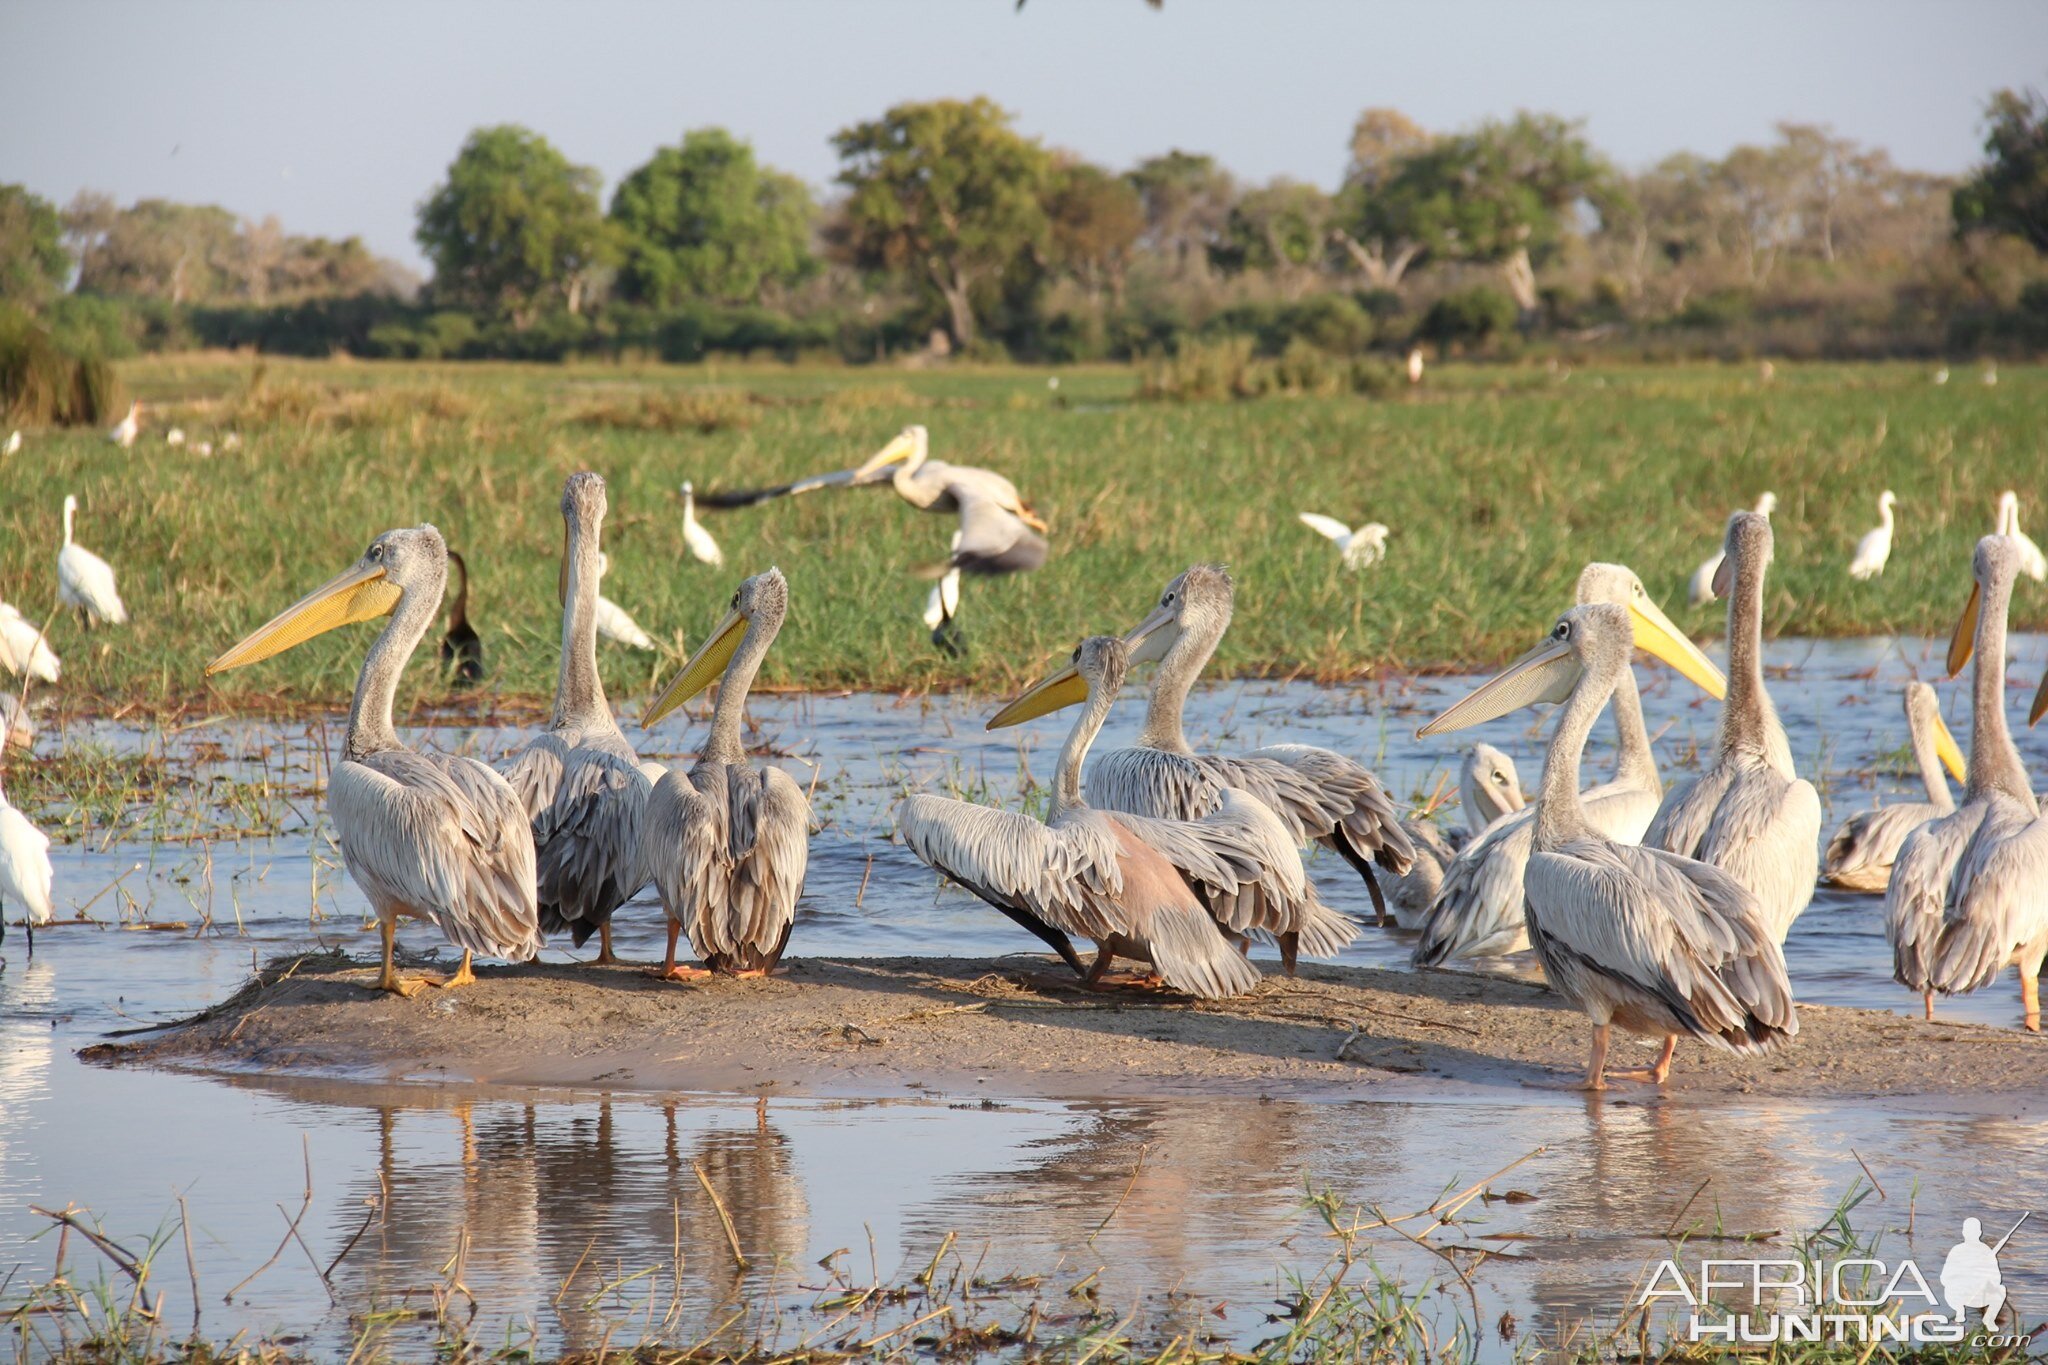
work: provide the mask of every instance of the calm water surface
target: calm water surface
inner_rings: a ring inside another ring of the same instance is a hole
[[[98,1070],[72,1055],[110,1030],[177,1017],[231,994],[258,958],[320,942],[368,953],[376,942],[311,800],[296,794],[278,837],[150,842],[101,826],[56,849],[60,907],[84,904],[100,925],[46,930],[31,962],[11,930],[0,975],[0,1280],[0,1303],[50,1275],[59,1243],[31,1207],[80,1206],[131,1248],[167,1235],[150,1284],[172,1329],[188,1330],[194,1308],[177,1221],[180,1195],[189,1214],[204,1331],[294,1336],[316,1354],[342,1353],[367,1329],[398,1355],[426,1355],[443,1327],[415,1315],[440,1299],[480,1344],[542,1350],[714,1337],[864,1341],[936,1307],[924,1300],[828,1327],[838,1310],[812,1311],[835,1282],[982,1281],[981,1321],[1057,1320],[1097,1303],[1143,1334],[1193,1330],[1249,1343],[1276,1331],[1266,1312],[1336,1250],[1308,1192],[1403,1214],[1529,1157],[1493,1185],[1536,1198],[1474,1205],[1439,1240],[1513,1252],[1471,1272],[1484,1324],[1511,1312],[1520,1335],[1488,1341],[1498,1357],[1585,1320],[1610,1322],[1673,1230],[1792,1234],[1815,1227],[1869,1170],[1883,1185],[1853,1215],[1890,1252],[1937,1267],[1964,1215],[2000,1232],[2039,1199],[2048,1165],[2048,1116],[2038,1105],[1950,1115],[1926,1107],[1577,1099],[1512,1089],[1430,1101],[1007,1103],[990,1108],[971,1095],[812,1099],[513,1090]],[[889,803],[906,788],[1041,803],[1064,720],[989,736],[984,702],[853,697],[757,700],[755,739],[813,791],[821,819],[794,948],[805,954],[1002,953],[1036,946],[998,916],[936,880],[890,839]],[[1773,645],[1774,691],[1802,768],[1821,785],[1830,819],[1916,789],[1901,767],[1903,681],[1938,676],[1938,652],[1923,641]],[[1344,688],[1249,684],[1207,690],[1189,711],[1195,743],[1244,748],[1284,739],[1327,744],[1368,760],[1401,797],[1419,799],[1455,773],[1459,750],[1414,742],[1414,727],[1473,680],[1430,678]],[[336,729],[221,724],[175,735],[96,723],[64,740],[176,755],[178,780],[312,786]],[[1802,999],[1914,1012],[1918,1001],[1890,982],[1878,899],[1820,893],[1786,948]],[[1716,711],[1671,674],[1644,666],[1645,704],[1668,782],[1711,742]],[[1474,1316],[1466,1290],[1437,1258],[1382,1233],[1361,1243],[1379,1266],[1406,1279],[1443,1323]],[[2048,1299],[2048,1227],[2018,1235],[2001,1258],[2008,1288],[2037,1318]],[[2011,1026],[2018,995],[2011,980],[1940,1007],[1945,1016]],[[431,725],[414,742],[494,756],[519,741],[517,733]],[[1511,753],[1534,784],[1542,731],[1521,717],[1476,733]],[[657,956],[661,916],[652,903],[620,912],[622,952]],[[1331,903],[1362,912],[1362,889],[1335,857],[1311,865]],[[1368,929],[1350,959],[1404,968],[1404,937]],[[701,722],[676,717],[642,748],[684,762]],[[304,1202],[303,1238],[225,1304],[221,1295],[263,1265]],[[75,1283],[107,1272],[74,1238],[66,1252]],[[2020,639],[2013,674],[2031,685],[2044,642]],[[1134,696],[1112,718],[1106,743],[1130,737],[1141,716]],[[1951,723],[1968,746],[1961,688],[1942,688]],[[750,1266],[737,1268],[713,1191]],[[2021,734],[2029,761],[2048,762],[2048,743]],[[123,926],[182,921],[184,933]]]

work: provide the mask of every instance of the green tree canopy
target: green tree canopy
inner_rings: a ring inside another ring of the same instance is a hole
[[[577,313],[595,268],[610,259],[611,235],[598,206],[599,172],[572,163],[543,137],[513,124],[473,131],[450,166],[447,179],[420,205],[415,236],[434,268],[434,294],[439,301],[506,316],[522,327],[555,298]]]
[[[1173,261],[1178,274],[1200,278],[1208,274],[1211,252],[1220,245],[1237,194],[1231,176],[1208,155],[1174,151],[1142,161],[1125,177],[1139,193],[1146,221],[1141,244]]]
[[[1318,187],[1282,177],[1243,194],[1233,207],[1226,224],[1227,258],[1235,268],[1271,271],[1284,285],[1296,291],[1320,268],[1327,255],[1332,211],[1331,199]]]
[[[62,221],[54,205],[17,184],[0,185],[0,299],[37,308],[62,291],[68,282],[73,259],[64,246]]]
[[[1383,209],[1380,198],[1405,162],[1431,148],[1436,138],[1396,109],[1371,107],[1360,114],[1352,129],[1345,183],[1333,203],[1331,240],[1341,248],[1373,288],[1398,289],[1407,271],[1423,253],[1423,243],[1405,234],[1414,225]]]
[[[694,299],[731,303],[757,302],[766,287],[796,283],[816,268],[809,246],[815,209],[808,189],[794,177],[758,165],[751,146],[718,127],[687,132],[678,146],[660,148],[647,163],[630,173],[614,192],[610,213],[620,232],[622,257],[618,288],[626,298],[667,306]]]
[[[1085,161],[1068,161],[1055,170],[1047,200],[1054,265],[1079,281],[1093,295],[1106,289],[1114,300],[1120,300],[1131,253],[1146,225],[1140,194],[1124,179]]]
[[[2019,236],[2041,252],[2048,253],[2048,104],[2038,92],[2001,90],[1992,97],[1987,108],[1986,162],[1953,194],[1953,213],[1957,232],[1992,231]]]
[[[1044,252],[1050,228],[1043,198],[1054,168],[1052,156],[1037,142],[1014,131],[1007,113],[987,98],[900,104],[876,120],[843,129],[833,139],[843,167],[837,179],[848,189],[833,243],[844,259],[860,268],[893,273],[935,293],[947,308],[953,341],[965,347],[976,335],[975,297],[993,286],[1009,264],[1022,254]]]

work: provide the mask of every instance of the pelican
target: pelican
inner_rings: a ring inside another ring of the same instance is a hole
[[[1471,839],[1483,833],[1495,820],[1524,808],[1526,802],[1512,758],[1490,745],[1479,742],[1468,752],[1461,769],[1460,795],[1467,828],[1443,830],[1433,821],[1419,818],[1401,821],[1415,848],[1416,857],[1408,873],[1393,877],[1385,897],[1396,925],[1407,930],[1420,930],[1429,905],[1440,888],[1445,869]]]
[[[4,936],[6,902],[24,906],[29,950],[32,955],[34,926],[49,922],[53,916],[53,870],[48,854],[49,840],[7,798],[4,790],[0,790],[0,936]]]
[[[965,653],[956,621],[960,601],[961,575],[959,568],[949,567],[944,575],[931,588],[921,617],[929,629],[931,642],[950,657],[959,658]],[[957,551],[962,536],[957,530],[952,536],[952,548]]]
[[[1893,509],[1897,499],[1892,490],[1886,489],[1881,494],[1879,500],[1880,525],[1864,534],[1860,539],[1849,569],[1850,575],[1861,582],[1881,575],[1889,558],[1893,541],[1894,519]]]
[[[1927,796],[1925,801],[1896,802],[1852,815],[1832,835],[1823,858],[1821,877],[1831,885],[1855,891],[1883,892],[1889,884],[1896,859],[1907,836],[1920,825],[1954,812],[1955,804],[1942,773],[1943,766],[1959,781],[1966,781],[1966,766],[1960,750],[1944,723],[1933,687],[1916,681],[1905,688],[1904,707],[1916,765]]]
[[[1993,529],[1993,534],[2002,534],[2012,541],[2020,559],[2020,571],[2037,582],[2048,581],[2048,560],[2036,543],[2020,529],[2018,498],[2013,490],[2005,490],[1999,497],[1996,523]]]
[[[1701,772],[1666,795],[1644,842],[1722,868],[1754,896],[1775,941],[1782,946],[1793,922],[1811,900],[1819,867],[1818,841],[1823,817],[1817,790],[1794,772],[1789,742],[1764,686],[1761,635],[1765,576],[1773,556],[1773,534],[1768,520],[1753,513],[1738,513],[1730,518],[1725,543],[1727,557],[1715,586],[1716,595],[1728,598],[1729,680],[1714,755]]]
[[[1146,719],[1135,746],[1102,753],[1087,775],[1087,798],[1097,808],[1171,820],[1197,820],[1217,809],[1223,787],[1239,788],[1273,811],[1299,848],[1317,842],[1336,851],[1364,880],[1377,912],[1384,918],[1385,904],[1372,864],[1397,875],[1410,869],[1415,852],[1379,779],[1362,765],[1329,749],[1293,744],[1274,745],[1234,757],[1194,754],[1183,733],[1182,710],[1194,683],[1232,621],[1233,582],[1221,567],[1197,564],[1168,583],[1153,611],[1124,637],[1132,661],[1158,661],[1148,698]],[[1283,955],[1292,958],[1288,940],[1282,938]]]
[[[290,607],[206,666],[207,676],[263,660],[339,626],[390,616],[369,650],[355,688],[342,761],[332,767],[328,787],[329,810],[346,866],[378,916],[382,941],[382,970],[374,989],[410,996],[424,984],[453,988],[473,981],[472,953],[529,961],[542,946],[537,921],[534,848],[525,809],[503,776],[471,757],[419,753],[400,744],[391,719],[394,695],[405,665],[437,616],[446,578],[446,545],[434,526],[390,530],[375,539],[355,565]],[[392,962],[398,918],[426,918],[463,952],[461,968],[447,979],[401,980]]]
[[[1035,570],[1045,563],[1050,549],[1043,535],[1049,528],[1023,500],[1010,480],[988,470],[929,459],[927,428],[913,424],[896,437],[852,474],[855,485],[877,481],[883,471],[895,466],[888,479],[899,497],[920,511],[958,514],[960,539],[935,577],[954,567],[968,574],[997,575]]]
[[[667,953],[659,977],[682,980],[713,975],[764,976],[776,968],[788,940],[807,867],[810,809],[796,781],[778,768],[749,765],[741,734],[746,695],[787,614],[788,588],[778,569],[742,581],[723,620],[646,710],[642,726],[649,727],[723,676],[706,743],[688,773],[669,771],[653,788],[643,821],[643,852],[668,918]],[[686,928],[702,969],[675,963],[679,934]]]
[[[715,540],[696,518],[693,484],[686,480],[679,486],[683,502],[683,534],[686,546],[697,560],[713,566],[722,566],[724,562],[723,552]]]
[[[596,931],[602,942],[596,964],[615,964],[610,921],[613,913],[646,883],[641,838],[644,812],[651,786],[607,705],[596,660],[596,607],[602,523],[609,507],[605,482],[597,473],[585,471],[569,476],[561,500],[565,539],[561,586],[563,614],[558,681],[548,727],[514,755],[502,770],[531,820],[539,926],[543,934],[567,931],[578,948]]]
[[[165,433],[165,444],[170,447],[182,447],[186,442],[186,436],[182,428],[172,427]]]
[[[1046,820],[926,794],[909,795],[898,808],[898,831],[915,855],[1043,940],[1091,986],[1105,985],[1115,956],[1150,962],[1167,986],[1201,998],[1221,998],[1253,989],[1261,977],[1214,916],[1212,906],[1234,900],[1264,873],[1244,863],[1245,848],[1262,840],[1299,861],[1271,814],[1238,790],[1224,789],[1217,810],[1198,822],[1167,821],[1093,809],[1083,800],[1081,773],[1086,754],[1110,709],[1128,668],[1128,647],[1113,636],[1084,639],[1067,667],[1053,674],[998,713],[990,727],[1014,724],[1071,703],[1077,690],[1085,703],[1059,755]],[[1069,936],[1080,935],[1098,945],[1094,963],[1084,967]]]
[[[140,432],[141,423],[142,403],[137,400],[132,402],[128,413],[109,433],[109,439],[124,449],[132,447]]]
[[[485,678],[485,670],[482,641],[468,619],[469,582],[465,558],[451,549],[448,558],[456,573],[457,587],[446,630],[440,645],[440,658],[444,671],[451,671],[457,683],[474,686]]]
[[[625,610],[601,595],[596,598],[595,613],[595,628],[599,635],[632,648],[655,652],[658,648],[656,643]],[[608,556],[600,553],[598,557],[598,572],[600,579],[610,570]]]
[[[1909,835],[1898,856],[1886,901],[1886,928],[1894,950],[1895,980],[1922,993],[1927,1016],[1932,1018],[1932,992],[1967,993],[1992,982],[2009,962],[2019,967],[2024,1025],[2039,1031],[2038,975],[2048,951],[2048,829],[2008,729],[2004,713],[2006,616],[2021,557],[2008,538],[1993,535],[1979,541],[1974,555],[1972,592],[1951,641],[1947,662],[1952,676],[1974,655],[1972,742],[1963,801],[1951,814],[1928,822]]]
[[[1523,875],[1535,842],[1535,811],[1528,808],[1494,821],[1483,834],[1468,843],[1446,867],[1441,885],[1424,918],[1411,960],[1418,967],[1440,966],[1449,960],[1506,955],[1530,946],[1523,914]],[[1602,837],[1624,844],[1639,843],[1654,817],[1663,790],[1632,669],[1615,683],[1613,706],[1618,753],[1614,780],[1581,792],[1580,804]],[[1594,563],[1581,570],[1574,597],[1579,605],[1604,602],[1626,608],[1644,648],[1716,698],[1727,690],[1722,674],[1661,611],[1634,572],[1621,565]]]
[[[50,647],[42,630],[30,622],[11,604],[0,602],[0,664],[11,674],[54,684],[59,680],[61,666],[58,657]]]
[[[58,558],[59,600],[62,605],[75,608],[87,629],[99,623],[126,624],[128,614],[116,587],[114,571],[104,559],[74,542],[74,522],[78,504],[75,496],[67,495],[63,505],[63,541]]]
[[[1715,552],[1698,566],[1688,583],[1688,601],[1690,606],[1699,607],[1717,599],[1713,585],[1725,557],[1724,549],[1717,545]],[[1775,494],[1767,491],[1758,498],[1753,511],[1767,519],[1774,512],[1778,501]]]
[[[1372,566],[1380,562],[1384,555],[1389,528],[1382,523],[1370,522],[1353,531],[1349,526],[1325,515],[1302,511],[1297,517],[1302,523],[1334,543],[1340,553],[1342,564],[1345,569],[1354,571]]]
[[[1645,1072],[1614,1072],[1660,1084],[1666,1080],[1680,1033],[1737,1054],[1769,1053],[1799,1031],[1783,957],[1752,894],[1716,867],[1658,849],[1616,842],[1598,832],[1579,794],[1584,746],[1602,707],[1630,675],[1632,644],[1655,650],[1665,642],[1646,634],[1643,616],[1613,602],[1596,602],[1566,611],[1544,642],[1421,729],[1424,736],[1474,725],[1540,701],[1562,701],[1534,806],[1534,845],[1524,878],[1528,934],[1551,987],[1585,1011],[1594,1025],[1585,1089],[1604,1090],[1610,1028],[1663,1038],[1662,1054]]]

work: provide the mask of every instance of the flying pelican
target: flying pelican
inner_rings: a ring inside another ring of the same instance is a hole
[[[713,566],[722,566],[724,562],[723,552],[715,540],[696,518],[693,484],[686,480],[679,486],[683,502],[683,533],[686,546],[697,560]]]
[[[1724,549],[1717,544],[1715,552],[1698,566],[1688,583],[1688,601],[1690,606],[1697,607],[1711,603],[1716,597],[1713,585],[1725,557]],[[1775,493],[1766,491],[1758,499],[1753,511],[1767,518],[1774,512],[1778,501]]]
[[[0,602],[0,665],[16,676],[26,675],[42,682],[57,683],[60,675],[60,662],[40,629],[30,622],[11,604]]]
[[[53,870],[48,854],[49,840],[7,798],[4,790],[0,790],[0,935],[4,935],[5,904],[10,901],[25,908],[28,948],[32,956],[34,926],[49,922],[53,915]]]
[[[1729,684],[1718,731],[1716,753],[1700,773],[1667,794],[1643,842],[1723,869],[1754,896],[1774,941],[1781,946],[1794,921],[1811,899],[1819,866],[1818,845],[1822,816],[1817,790],[1795,773],[1788,740],[1764,686],[1761,637],[1765,577],[1774,552],[1770,521],[1754,513],[1736,513],[1730,518],[1724,546],[1727,556],[1714,587],[1717,595],[1728,598]]]
[[[0,450],[0,454],[11,456],[22,450],[24,438],[20,430],[16,429],[12,431],[5,445],[4,450]]]
[[[2009,962],[2019,966],[2024,1024],[2039,1031],[2038,975],[2048,951],[2048,829],[2008,729],[2004,712],[2006,618],[2021,556],[2007,538],[1993,535],[1980,539],[1973,557],[1973,588],[1951,642],[1947,663],[1952,677],[1974,655],[1972,742],[1963,802],[1952,813],[1922,825],[1907,838],[1896,862],[1886,902],[1886,928],[1894,950],[1895,980],[1922,993],[1927,1016],[1932,1018],[1932,992],[1967,993],[1992,982]]]
[[[1525,868],[1536,845],[1536,811],[1527,808],[1497,820],[1461,850],[1445,869],[1441,885],[1424,918],[1411,958],[1417,967],[1440,966],[1450,960],[1498,956],[1520,951],[1530,945],[1523,913]],[[1631,668],[1616,681],[1612,699],[1618,752],[1614,779],[1581,792],[1579,804],[1603,838],[1626,844],[1640,843],[1655,814],[1664,789],[1641,710],[1640,695]],[[1634,624],[1640,646],[1684,675],[1711,696],[1721,697],[1728,686],[1719,671],[1654,602],[1635,573],[1624,566],[1595,563],[1583,569],[1574,591],[1577,604],[1607,603],[1624,607]]]
[[[131,448],[140,433],[142,406],[140,399],[132,402],[128,413],[109,433],[109,439],[124,449]]]
[[[444,671],[451,671],[457,683],[474,686],[485,678],[485,669],[482,641],[468,619],[469,582],[465,558],[451,549],[448,558],[456,573],[457,589],[449,614],[447,627],[440,645],[440,658]]]
[[[688,773],[670,771],[655,785],[643,819],[643,853],[668,918],[667,952],[659,977],[682,980],[712,975],[765,976],[776,968],[789,937],[807,866],[810,808],[797,782],[779,768],[749,765],[741,733],[746,695],[787,614],[788,588],[777,568],[742,581],[723,620],[646,710],[642,726],[649,727],[723,676],[706,743]],[[677,965],[677,938],[685,928],[702,968]]]
[[[1101,800],[1095,794],[1106,765],[1147,769],[1150,750],[1139,750],[1135,760],[1125,761],[1126,751],[1116,751],[1099,759],[1087,778],[1087,800],[1097,811],[1145,819],[1140,836],[1159,845],[1172,827],[1215,818],[1205,827],[1212,842],[1234,822],[1241,832],[1237,844],[1222,852],[1240,866],[1249,888],[1215,890],[1215,877],[1191,878],[1223,932],[1245,950],[1252,936],[1270,936],[1278,944],[1284,969],[1292,976],[1300,951],[1314,957],[1333,957],[1359,933],[1357,923],[1322,904],[1309,882],[1298,851],[1306,841],[1278,811],[1274,798],[1253,795],[1253,781],[1238,782],[1220,772],[1229,761],[1160,754],[1171,766],[1163,782],[1114,783]],[[988,722],[988,729],[1002,728],[1093,698],[1097,691],[1082,674],[1078,653],[1072,663],[1047,677]],[[1115,649],[1118,686],[1135,652],[1127,637]],[[1223,793],[1236,789],[1235,817],[1225,818]]]
[[[1151,963],[1167,986],[1199,997],[1219,998],[1251,990],[1261,977],[1214,916],[1213,905],[1234,900],[1264,873],[1244,864],[1244,849],[1262,840],[1297,858],[1270,813],[1238,791],[1224,788],[1218,810],[1197,822],[1166,821],[1092,809],[1082,798],[1081,767],[1126,675],[1129,650],[1113,636],[1084,639],[1068,666],[1035,686],[992,719],[991,727],[1021,722],[1068,704],[1077,689],[1086,701],[1059,755],[1046,820],[927,794],[909,795],[898,808],[898,831],[915,855],[1040,938],[1092,986],[1102,986],[1115,956]],[[1069,935],[1090,938],[1099,948],[1092,965],[1083,966]]]
[[[852,474],[855,485],[877,481],[883,471],[895,466],[888,479],[898,495],[917,510],[958,514],[960,539],[933,578],[955,567],[967,574],[996,575],[1036,570],[1049,556],[1047,525],[1023,500],[1010,480],[988,470],[929,459],[927,429],[913,424],[897,436]]]
[[[375,539],[355,565],[291,606],[207,666],[208,676],[268,658],[336,627],[390,616],[368,652],[356,685],[341,761],[332,768],[328,786],[329,809],[346,866],[379,917],[383,967],[374,989],[410,996],[424,984],[453,987],[472,982],[472,953],[529,961],[541,947],[535,895],[535,855],[526,812],[508,782],[486,764],[467,757],[416,752],[401,745],[392,723],[393,699],[404,666],[438,615],[446,578],[446,547],[434,526],[390,530]],[[460,970],[444,980],[401,980],[393,964],[396,924],[400,917],[429,919],[463,954]]]
[[[1799,1030],[1783,958],[1751,894],[1720,869],[1658,849],[1619,843],[1599,833],[1580,797],[1580,767],[1586,742],[1601,709],[1631,673],[1632,644],[1648,646],[1642,617],[1613,602],[1598,602],[1566,611],[1544,642],[1419,731],[1424,736],[1474,725],[1540,701],[1564,702],[1552,735],[1534,808],[1534,846],[1524,878],[1528,934],[1551,987],[1588,1013],[1594,1027],[1585,1089],[1604,1090],[1610,1027],[1665,1040],[1660,1059],[1643,1073],[1622,1073],[1661,1084],[1666,1078],[1681,1033],[1738,1054],[1767,1054]]]
[[[1894,528],[1893,508],[1897,500],[1893,492],[1886,488],[1881,494],[1879,500],[1880,525],[1864,534],[1860,539],[1849,570],[1851,576],[1861,582],[1882,575],[1891,551]]]
[[[1087,800],[1097,808],[1171,820],[1197,820],[1216,810],[1223,787],[1239,788],[1272,810],[1300,848],[1316,841],[1336,851],[1363,879],[1381,917],[1386,907],[1372,865],[1399,875],[1410,868],[1415,852],[1379,779],[1362,765],[1329,749],[1295,744],[1274,745],[1234,757],[1194,754],[1185,737],[1181,712],[1195,681],[1227,631],[1233,612],[1234,588],[1229,575],[1219,566],[1195,565],[1168,583],[1153,611],[1124,637],[1132,662],[1158,661],[1148,698],[1146,719],[1135,746],[1102,753],[1087,775]],[[1283,956],[1292,954],[1283,938]]]
[[[77,501],[75,496],[67,495],[63,505],[63,541],[58,558],[59,600],[62,605],[75,608],[88,629],[99,623],[124,624],[128,621],[127,611],[116,588],[114,571],[104,559],[74,542],[73,538]]]
[[[929,629],[931,642],[949,657],[960,658],[965,652],[956,622],[960,602],[961,574],[959,568],[948,568],[947,572],[932,586],[921,618]],[[957,550],[961,535],[957,530],[952,536],[952,548]]]
[[[1382,523],[1370,522],[1353,531],[1348,525],[1319,513],[1303,512],[1297,515],[1302,523],[1334,543],[1340,552],[1343,568],[1354,571],[1372,566],[1380,562],[1384,556],[1389,528]]]
[[[1954,812],[1955,803],[1941,771],[1944,765],[1958,781],[1966,781],[1966,766],[1960,750],[1944,723],[1933,687],[1916,681],[1905,688],[1904,704],[1915,761],[1928,798],[1923,802],[1896,802],[1851,815],[1832,835],[1823,857],[1821,877],[1830,884],[1854,891],[1883,892],[1890,882],[1895,861],[1907,836],[1920,825]]]
[[[1409,930],[1420,929],[1429,906],[1440,888],[1444,872],[1460,850],[1498,818],[1522,809],[1527,805],[1512,758],[1490,745],[1479,742],[1468,752],[1461,769],[1460,794],[1467,828],[1442,830],[1433,820],[1403,819],[1402,825],[1417,853],[1408,873],[1393,877],[1385,897],[1396,925]]]
[[[539,926],[543,934],[567,931],[578,948],[596,931],[602,942],[596,964],[615,964],[610,921],[613,913],[646,883],[642,843],[643,814],[651,788],[606,701],[596,660],[596,608],[602,523],[609,507],[605,482],[598,474],[584,470],[567,478],[561,501],[565,538],[560,594],[564,605],[558,680],[548,728],[517,752],[502,770],[531,820]]]
[[[165,439],[166,445],[172,447],[181,447],[186,443],[186,437],[184,431],[178,427],[172,427],[166,432]]]
[[[2048,581],[2048,560],[2036,543],[2020,529],[2018,499],[2015,491],[2005,490],[1999,497],[1996,523],[1993,529],[1993,534],[2002,534],[2012,541],[2020,557],[2020,571],[2037,582]]]
[[[598,635],[633,648],[648,651],[657,651],[658,645],[625,610],[600,595],[596,601],[595,625]],[[609,572],[609,557],[601,553],[598,557],[598,573],[600,578]]]

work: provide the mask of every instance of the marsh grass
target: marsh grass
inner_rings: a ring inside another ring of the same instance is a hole
[[[792,613],[761,678],[764,686],[1011,690],[1086,633],[1134,624],[1170,576],[1197,559],[1228,562],[1240,583],[1237,617],[1211,674],[1352,679],[1367,671],[1468,666],[1516,654],[1541,632],[1589,558],[1627,561],[1696,634],[1718,634],[1721,611],[1683,607],[1684,579],[1717,544],[1726,514],[1769,487],[1781,497],[1767,629],[1796,635],[1946,634],[1967,590],[1967,558],[2001,488],[2017,487],[2030,508],[2048,487],[2048,376],[2010,368],[1999,387],[1930,385],[1921,366],[1782,366],[1769,386],[1746,367],[1440,369],[1415,393],[1143,404],[1131,369],[1064,370],[1055,392],[1041,370],[853,371],[760,366],[653,367],[382,364],[191,356],[132,362],[122,377],[156,412],[132,453],[91,432],[38,431],[9,468],[11,497],[0,517],[0,595],[35,616],[51,603],[62,496],[81,497],[80,540],[115,564],[134,625],[88,636],[66,618],[53,631],[67,694],[103,708],[332,706],[350,690],[370,629],[343,630],[270,662],[206,682],[203,663],[357,555],[390,526],[433,521],[473,566],[472,618],[483,638],[491,677],[466,705],[528,704],[550,692],[556,665],[560,480],[578,467],[602,470],[611,485],[606,592],[660,639],[699,638],[744,575],[777,564],[793,584]],[[908,571],[942,556],[949,527],[879,490],[834,492],[703,518],[728,555],[723,570],[700,565],[683,550],[676,486],[749,487],[852,464],[913,420],[930,425],[935,456],[1002,469],[1052,523],[1055,557],[1038,574],[965,584],[962,625],[974,647],[963,661],[940,655],[918,618],[928,587]],[[1385,564],[1354,575],[1294,515],[1302,509],[1393,527]],[[1885,486],[1902,499],[1892,566],[1876,583],[1854,584],[1842,571]],[[631,715],[667,662],[605,646],[602,667],[614,701]],[[449,694],[432,668],[413,668],[400,705],[436,704]],[[2016,628],[2048,625],[2048,601],[2026,584],[2013,605]],[[160,444],[171,423],[216,446],[211,459]]]

